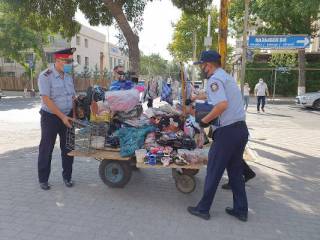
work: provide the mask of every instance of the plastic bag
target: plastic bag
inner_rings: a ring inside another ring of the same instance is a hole
[[[138,105],[140,97],[139,93],[136,89],[132,89],[130,90],[110,91],[106,92],[106,99],[108,103],[110,109],[115,112],[124,111],[122,112],[127,112],[131,111],[134,107]]]

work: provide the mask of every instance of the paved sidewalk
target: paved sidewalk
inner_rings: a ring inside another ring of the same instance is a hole
[[[86,158],[76,158],[73,177],[76,183],[75,188],[69,189],[62,184],[60,153],[57,145],[54,152],[50,182],[53,186],[51,190],[46,192],[39,189],[36,172],[37,144],[40,136],[37,109],[39,104],[31,102],[26,109],[22,108],[13,111],[2,105],[0,109],[0,143],[5,143],[5,150],[0,148],[0,240],[107,240],[111,239],[126,240],[135,239],[139,240],[176,239],[192,240],[197,239],[242,240],[260,240],[297,239],[318,240],[320,233],[320,189],[319,185],[320,177],[320,139],[319,112],[306,111],[287,106],[267,106],[268,113],[259,115],[254,113],[254,106],[250,106],[248,120],[251,136],[250,147],[256,157],[248,162],[256,172],[258,176],[247,184],[247,191],[249,202],[249,221],[245,223],[239,222],[224,213],[224,207],[232,205],[232,193],[218,189],[212,211],[212,220],[204,221],[189,215],[186,210],[187,206],[195,204],[201,196],[206,169],[202,169],[197,177],[197,187],[195,193],[184,195],[176,190],[170,171],[145,169],[133,173],[132,179],[124,189],[111,189],[104,185],[98,175],[98,161]],[[8,115],[18,116],[22,113],[21,119],[12,120]],[[16,107],[25,102],[10,102]],[[24,118],[29,124],[22,124]],[[30,132],[32,137],[26,138]],[[10,141],[6,140],[10,133]]]

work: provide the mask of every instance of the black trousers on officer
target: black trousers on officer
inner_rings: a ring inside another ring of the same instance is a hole
[[[245,184],[243,176],[243,153],[248,140],[248,130],[245,122],[238,122],[228,126],[219,128],[214,133],[214,144],[212,144],[209,152],[209,156],[207,168],[207,175],[205,181],[204,193],[202,198],[196,208],[201,212],[208,213],[210,209],[219,183],[222,177],[224,170],[227,169],[230,184],[233,194],[233,207],[236,212],[242,214],[247,214],[248,210],[247,196],[245,190]]]
[[[51,167],[52,154],[56,140],[58,134],[60,139],[60,144],[62,163],[63,172],[62,173],[63,178],[67,180],[71,180],[72,172],[72,167],[74,158],[67,155],[70,151],[66,146],[66,138],[67,128],[61,120],[55,115],[42,110],[40,111],[41,117],[41,141],[39,146],[38,167],[38,175],[40,183],[48,182],[49,177],[50,173]]]

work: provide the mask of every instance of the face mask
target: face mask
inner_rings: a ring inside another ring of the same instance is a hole
[[[203,79],[207,79],[208,78],[208,74],[206,70],[205,71],[206,67],[203,68],[201,68],[201,78]]]
[[[63,67],[63,72],[66,73],[71,73],[72,71],[72,64],[64,64]]]

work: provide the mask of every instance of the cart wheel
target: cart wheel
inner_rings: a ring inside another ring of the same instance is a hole
[[[122,161],[106,160],[102,160],[99,166],[99,173],[100,177],[105,184],[110,187],[115,188],[121,188],[125,186],[129,181],[131,177],[132,173],[131,165],[127,162]]]
[[[181,192],[186,194],[189,193],[193,192],[195,190],[196,184],[194,177],[189,175],[183,174],[179,175],[177,175],[175,179],[177,189]]]
[[[182,173],[187,175],[194,176],[198,174],[199,173],[199,169],[189,169],[183,168],[182,171]]]

